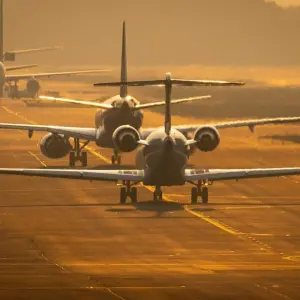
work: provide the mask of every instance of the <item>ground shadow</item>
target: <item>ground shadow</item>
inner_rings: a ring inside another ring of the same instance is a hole
[[[292,135],[286,134],[288,135],[268,135],[259,137],[259,139],[266,140],[277,141],[281,141],[283,145],[286,142],[290,142],[298,144],[300,144],[300,135]]]

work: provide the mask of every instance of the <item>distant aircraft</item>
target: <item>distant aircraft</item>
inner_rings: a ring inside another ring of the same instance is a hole
[[[127,86],[127,71],[126,38],[126,25],[123,21],[122,40],[121,71],[121,83],[117,82],[115,86],[120,86],[120,94],[112,97],[101,103],[44,96],[40,96],[39,99],[91,106],[99,109],[95,116],[95,127],[97,130],[97,135],[96,142],[98,146],[113,149],[113,153],[111,159],[112,163],[121,164],[121,159],[120,152],[124,152],[133,151],[137,146],[135,143],[124,146],[120,145],[119,139],[129,140],[138,136],[142,125],[143,119],[143,114],[141,110],[165,105],[164,101],[141,104],[133,97],[128,95]],[[196,85],[206,86],[207,85],[219,86],[242,85],[242,83],[229,82],[223,81],[202,81],[193,82]],[[170,103],[175,104],[210,98],[210,96],[201,96],[199,97],[194,97],[172,100]],[[77,146],[75,146],[75,152],[78,153],[75,157],[76,160],[80,160],[85,166],[86,160],[86,154],[82,153],[82,158]],[[75,162],[71,151],[70,156],[70,166],[73,166]],[[95,140],[95,137],[85,137],[89,140]],[[104,86],[107,84],[96,84],[96,86]]]
[[[40,73],[36,73],[16,75],[7,75],[5,71],[11,70],[22,69],[35,66],[35,65],[22,66],[6,68],[2,62],[0,62],[0,91],[2,91],[4,87],[8,98],[21,98],[23,97],[35,99],[40,89],[40,85],[38,79],[45,78],[49,78],[51,77],[75,75],[90,73],[98,73],[111,71],[112,70],[106,69],[87,70],[71,71],[58,72]],[[22,80],[27,80],[26,87],[25,91],[20,91],[18,86],[18,82]]]
[[[67,169],[36,169],[0,168],[0,174],[13,175],[33,176],[102,181],[121,181],[123,185],[120,190],[120,203],[125,204],[128,196],[134,204],[137,200],[137,189],[134,185],[141,183],[148,186],[154,186],[153,200],[158,201],[163,199],[161,187],[166,186],[180,186],[190,182],[194,186],[191,190],[191,204],[197,203],[199,196],[203,203],[208,203],[208,184],[215,181],[252,178],[259,178],[281,176],[296,175],[300,175],[300,168],[272,168],[250,169],[190,169],[186,168],[187,162],[189,157],[187,149],[191,145],[195,144],[200,150],[205,151],[213,150],[218,144],[220,139],[217,128],[230,127],[230,123],[212,126],[205,126],[199,127],[195,134],[193,139],[187,139],[180,130],[189,126],[171,126],[171,98],[172,82],[178,83],[178,79],[173,81],[168,73],[164,82],[166,93],[166,99],[165,122],[164,127],[156,129],[149,134],[146,139],[139,138],[135,141],[143,146],[142,152],[144,161],[144,169],[128,170],[121,169],[115,170],[89,170]],[[277,123],[285,123],[289,122],[300,121],[300,117],[296,118],[290,118],[277,119]],[[269,123],[262,120],[254,121],[252,120],[244,122],[249,126]],[[154,85],[153,81],[144,81],[142,85]],[[128,85],[137,85],[137,82],[127,82]],[[24,126],[17,125],[17,128],[24,129]],[[30,131],[30,124],[28,128]]]
[[[87,73],[96,73],[105,71],[109,70],[96,70],[74,71],[63,72],[45,73],[35,73],[23,75],[7,75],[5,71],[10,71],[23,69],[28,68],[34,67],[37,65],[27,65],[12,67],[4,67],[3,61],[15,61],[15,55],[20,54],[42,51],[58,49],[62,48],[61,46],[47,47],[31,49],[4,52],[3,49],[4,44],[3,41],[4,34],[3,33],[3,0],[0,0],[0,98],[4,97],[3,96],[3,91],[5,87],[6,96],[10,98],[19,98],[23,97],[30,98],[35,98],[39,92],[40,86],[38,80],[40,78],[44,78],[54,76],[71,75]],[[18,87],[18,82],[21,80],[27,80],[26,88],[24,91],[20,91]]]

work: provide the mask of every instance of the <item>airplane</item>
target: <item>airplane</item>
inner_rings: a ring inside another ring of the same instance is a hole
[[[57,75],[62,75],[58,73],[40,74],[30,74],[26,76],[22,75],[6,75],[6,71],[11,71],[35,67],[38,65],[34,64],[17,66],[4,67],[3,61],[14,61],[17,54],[22,54],[26,53],[42,51],[51,50],[62,49],[62,46],[47,47],[31,49],[23,50],[10,51],[4,52],[3,49],[4,44],[3,40],[4,36],[3,31],[3,0],[0,0],[0,98],[4,97],[3,96],[3,87],[5,86],[5,82],[9,84],[5,87],[7,92],[13,96],[18,95],[17,82],[22,79],[28,79],[27,86],[27,95],[36,95],[38,91],[39,87],[38,83],[34,77],[44,77],[46,74],[50,76]],[[65,75],[70,75],[75,73],[73,72]],[[12,86],[11,82],[12,84],[13,81],[16,85]]]
[[[96,181],[122,181],[122,186],[120,189],[120,203],[125,204],[128,196],[133,203],[137,202],[137,189],[134,185],[141,183],[147,186],[154,186],[153,201],[163,201],[162,186],[181,186],[187,183],[190,183],[195,186],[191,189],[191,204],[196,204],[200,196],[203,203],[208,203],[208,184],[215,181],[244,179],[299,175],[300,171],[300,167],[286,168],[232,169],[187,169],[187,163],[189,158],[187,150],[189,146],[195,144],[201,151],[215,148],[219,142],[220,137],[217,128],[221,128],[225,126],[230,127],[230,123],[216,124],[213,126],[205,126],[199,127],[192,139],[187,139],[178,127],[171,125],[171,102],[172,80],[169,73],[164,81],[165,89],[165,118],[164,127],[157,128],[148,135],[146,139],[139,138],[136,142],[143,146],[141,149],[144,161],[144,167],[141,169],[127,170],[122,169],[112,170],[99,170],[57,169],[34,169],[12,168],[0,168],[0,174],[74,179]],[[261,124],[271,123],[261,120],[253,121],[255,120],[244,121],[247,126],[255,126]],[[277,119],[277,123],[285,123],[289,122],[300,121],[300,117],[286,119],[288,118]],[[127,82],[128,85],[150,85],[157,84],[152,81],[142,82]]]
[[[7,75],[6,72],[8,70],[12,70],[12,68],[5,68],[4,64],[0,61],[0,98],[3,97],[3,92],[1,96],[1,92],[3,90],[3,86],[7,94],[7,97],[14,99],[15,98],[20,99],[18,98],[24,97],[34,99],[36,98],[40,89],[40,84],[38,79],[54,77],[61,76],[65,76],[85,74],[107,72],[112,70],[108,69],[82,70],[72,71],[36,73],[16,75]],[[25,91],[20,91],[18,86],[18,82],[22,80],[27,80],[26,87]],[[20,69],[28,68],[28,66],[21,66],[17,67],[13,67]],[[29,65],[30,67],[35,65]]]
[[[121,77],[122,84],[116,84],[121,87],[119,95],[114,96],[101,103],[45,96],[39,96],[39,99],[89,106],[100,109],[95,113],[95,126],[97,133],[97,137],[94,136],[95,129],[88,128],[80,130],[88,130],[92,133],[89,137],[88,135],[79,136],[85,139],[95,141],[98,146],[105,148],[109,148],[113,149],[113,153],[111,159],[112,164],[121,164],[121,158],[120,152],[129,152],[134,150],[137,146],[135,143],[131,144],[129,140],[129,146],[121,146],[119,139],[129,139],[136,138],[139,134],[143,134],[141,130],[143,119],[143,113],[141,110],[165,105],[164,101],[141,104],[135,98],[128,94],[127,83],[127,76],[126,29],[125,21],[124,20],[122,31]],[[79,143],[74,141],[76,156],[70,151],[70,160],[69,165],[74,167],[75,161],[81,161],[83,166],[86,166],[87,160],[85,151],[81,156],[80,151],[84,148],[80,148]],[[222,81],[202,81],[194,82],[194,85],[207,86],[205,85],[220,86],[226,86],[243,85],[243,83]],[[212,96],[201,96],[199,97],[194,97],[172,100],[170,104],[175,104],[207,99]],[[61,158],[68,153],[66,147],[62,154]],[[71,132],[65,135],[73,136]],[[48,158],[52,155],[47,155],[42,151]]]

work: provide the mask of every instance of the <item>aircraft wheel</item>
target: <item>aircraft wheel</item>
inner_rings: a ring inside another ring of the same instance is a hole
[[[202,193],[201,198],[202,196],[202,202],[206,204],[207,202],[208,204],[208,187],[204,186],[202,189]]]
[[[137,201],[137,188],[136,187],[132,187],[131,190],[131,199],[132,203],[136,203]]]
[[[117,164],[120,165],[121,163],[121,156],[118,155],[116,161],[117,159]]]
[[[195,187],[194,186],[191,190],[191,204],[195,204],[197,203],[198,195],[198,189]]]
[[[71,167],[75,167],[75,152],[73,151],[72,150],[69,154],[69,166]]]
[[[161,201],[162,199],[162,192],[157,192],[159,193],[155,192],[153,194],[153,200],[156,201]]]
[[[126,203],[127,193],[125,186],[124,188],[123,186],[120,190],[120,204],[124,204]]]
[[[82,152],[81,157],[82,166],[85,167],[87,166],[87,152]]]

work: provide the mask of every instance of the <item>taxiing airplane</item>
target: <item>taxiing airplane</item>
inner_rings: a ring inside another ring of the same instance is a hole
[[[135,143],[131,144],[129,143],[125,146],[120,144],[120,139],[124,140],[134,138],[143,133],[141,130],[143,119],[143,113],[141,110],[165,105],[165,101],[156,102],[141,104],[133,97],[128,94],[127,85],[127,66],[126,43],[126,26],[123,21],[122,40],[121,71],[121,82],[116,83],[115,86],[120,86],[120,94],[112,97],[101,103],[44,96],[38,97],[43,100],[48,100],[67,103],[77,104],[99,108],[95,116],[95,127],[97,131],[97,137],[84,137],[89,140],[96,140],[97,145],[104,148],[110,148],[114,150],[111,159],[112,163],[121,164],[121,159],[120,152],[127,152],[135,150],[137,146]],[[204,86],[210,85],[213,86],[226,86],[243,85],[243,83],[222,81],[203,81],[193,81],[193,85]],[[201,96],[199,97],[194,97],[172,100],[170,104],[176,104],[180,103],[206,99],[212,96]],[[81,161],[85,166],[86,162],[86,154],[82,152],[82,158],[79,152],[79,146],[75,146],[75,150],[76,154],[75,159]],[[71,151],[70,156],[70,166],[74,166],[74,156]],[[107,86],[107,84],[96,84],[96,86]],[[61,153],[65,155],[68,153]]]
[[[33,176],[102,181],[121,181],[123,185],[120,190],[120,203],[124,204],[129,196],[132,202],[137,202],[137,189],[134,185],[141,183],[148,186],[154,186],[153,200],[157,201],[163,199],[161,187],[166,186],[179,186],[189,183],[195,185],[191,190],[191,203],[195,204],[200,196],[204,204],[208,202],[208,184],[215,181],[252,178],[276,177],[281,176],[296,175],[300,175],[300,168],[272,168],[250,169],[190,169],[186,168],[188,157],[188,146],[195,144],[201,151],[208,151],[214,149],[218,144],[220,139],[217,128],[230,127],[230,123],[212,126],[203,126],[198,128],[193,139],[187,139],[181,131],[186,126],[171,126],[171,103],[172,79],[169,73],[164,81],[166,93],[166,99],[165,122],[164,127],[156,129],[149,134],[146,139],[138,138],[135,142],[143,146],[142,151],[145,166],[141,169],[131,170],[89,170],[67,169],[34,169],[0,168],[0,174],[13,175]],[[260,124],[272,123],[275,121],[257,120],[245,121],[244,125],[253,126]],[[300,121],[300,117],[295,118],[287,118],[277,119],[276,123],[285,123],[289,122]],[[153,81],[145,82],[144,80],[143,85],[154,85]],[[128,82],[128,85],[136,85],[138,82]],[[19,124],[17,128],[24,129]]]

